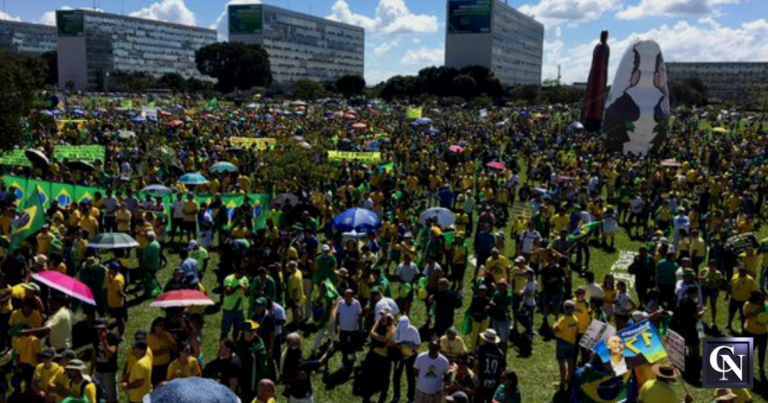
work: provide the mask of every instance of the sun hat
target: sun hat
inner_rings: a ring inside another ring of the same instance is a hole
[[[156,389],[143,397],[142,403],[188,403],[211,402],[226,402],[241,403],[239,397],[228,388],[213,380],[199,377],[189,377],[191,378],[176,379]]]
[[[501,340],[498,336],[495,330],[488,328],[490,329],[486,329],[484,333],[480,334],[479,337],[487,343],[494,344],[498,344]]]
[[[678,375],[673,366],[669,364],[656,364],[652,366],[652,371],[656,376],[658,378],[664,379],[673,380],[677,379]]]

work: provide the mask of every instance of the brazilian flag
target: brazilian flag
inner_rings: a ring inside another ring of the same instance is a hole
[[[580,227],[572,234],[567,237],[567,241],[570,243],[573,243],[588,239],[588,238],[602,226],[603,221],[595,221],[584,225]]]
[[[45,219],[45,213],[41,201],[41,196],[36,188],[27,199],[19,216],[12,224],[10,242],[11,250],[15,250],[19,248],[23,241],[44,227]]]
[[[632,402],[636,401],[637,395],[637,383],[634,375],[634,371],[631,370],[620,376],[614,376],[610,374],[603,373],[589,364],[576,371],[573,390],[570,403],[617,403]]]

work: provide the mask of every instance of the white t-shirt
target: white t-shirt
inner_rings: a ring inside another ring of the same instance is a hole
[[[631,299],[628,293],[618,293],[615,299],[614,304],[614,311],[616,315],[625,315],[629,314],[629,306]]]
[[[420,392],[427,394],[435,394],[439,392],[443,389],[443,378],[448,371],[450,366],[448,359],[440,353],[435,360],[430,357],[428,352],[423,352],[415,359],[414,367],[418,372],[418,377],[416,385],[416,389]]]
[[[106,216],[114,216],[116,212],[117,208],[117,199],[114,197],[108,197],[103,199],[103,202]]]
[[[594,298],[592,297],[602,299],[604,298],[604,292],[601,286],[595,283],[590,283],[585,286],[586,290],[586,295],[587,299]]]
[[[274,301],[272,307],[272,312],[275,322],[281,321],[285,322],[287,318],[286,313],[283,307]],[[283,325],[275,323],[275,335],[277,336],[282,335]]]
[[[522,242],[522,249],[523,253],[530,253],[535,240],[537,239],[541,239],[541,235],[535,230],[531,230],[525,229],[519,238]]]
[[[375,314],[374,320],[378,322],[381,318],[381,313],[386,307],[391,314],[395,316],[399,314],[399,309],[396,303],[393,299],[386,297],[382,297],[377,303],[374,310]]]
[[[336,311],[337,319],[341,331],[348,331],[350,332],[358,330],[358,319],[362,312],[361,304],[354,298],[349,306],[343,299],[338,302]]]
[[[408,266],[403,262],[398,265],[394,274],[399,277],[405,283],[413,283],[418,272],[418,267],[415,262],[411,262]]]
[[[172,206],[173,212],[173,218],[175,218],[179,219],[184,218],[184,214],[182,209],[183,205],[183,201],[180,201],[176,200],[178,201],[173,202]]]
[[[528,281],[524,287],[522,299],[525,306],[530,307],[535,307],[536,304],[535,299],[537,284],[535,281]]]
[[[630,201],[630,206],[631,212],[635,214],[639,214],[642,213],[644,205],[644,200],[640,197],[639,196],[632,198]]]

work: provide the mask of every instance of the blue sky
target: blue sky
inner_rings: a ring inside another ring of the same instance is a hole
[[[638,38],[658,40],[667,61],[768,61],[768,0],[510,0],[509,4],[543,22],[546,27],[543,79],[556,78],[558,64],[562,69],[562,81],[586,81],[593,47],[601,30],[610,30],[612,51],[611,72],[630,43]],[[445,34],[445,0],[264,0],[265,3],[366,27],[366,79],[370,85],[397,74],[413,74],[423,67],[442,64]],[[107,11],[219,29],[220,34],[226,31],[224,13],[228,0],[96,0],[96,7]],[[4,10],[0,10],[0,18],[53,24],[53,10],[64,8],[92,8],[94,0],[4,0]],[[233,0],[232,3],[258,3],[258,0]]]

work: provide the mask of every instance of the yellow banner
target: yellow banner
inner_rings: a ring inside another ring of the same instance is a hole
[[[57,120],[56,123],[58,131],[61,131],[67,124],[71,127],[76,125],[77,129],[81,129],[87,122],[87,120]]]
[[[406,112],[406,119],[412,120],[416,120],[421,118],[422,116],[422,109],[423,108],[420,107],[416,108],[408,108]]]
[[[239,137],[231,137],[230,142],[232,146],[239,146],[249,148],[255,145],[258,150],[262,151],[268,148],[273,148],[277,142],[275,138],[261,138]]]
[[[341,161],[346,161],[357,160],[364,163],[375,164],[381,161],[381,152],[350,152],[332,151],[328,151],[328,156],[330,161],[336,162]]]

